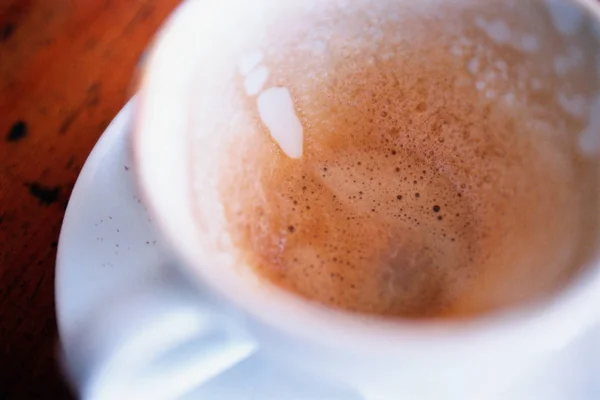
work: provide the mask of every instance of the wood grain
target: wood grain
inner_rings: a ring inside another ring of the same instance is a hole
[[[4,0],[0,2],[0,399],[70,398],[69,392],[62,380],[55,356],[57,338],[54,305],[54,272],[56,247],[60,226],[69,196],[81,167],[94,144],[111,120],[127,100],[131,77],[140,56],[160,24],[180,0]]]

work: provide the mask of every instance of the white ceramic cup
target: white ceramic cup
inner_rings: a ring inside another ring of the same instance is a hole
[[[585,270],[570,285],[548,301],[466,321],[407,322],[350,314],[317,305],[263,282],[249,280],[233,268],[219,268],[219,259],[208,255],[196,245],[204,239],[193,217],[189,152],[190,88],[194,74],[201,73],[203,65],[218,66],[221,47],[244,39],[248,29],[259,29],[284,15],[291,15],[319,4],[317,0],[188,0],[173,14],[160,33],[150,53],[138,99],[133,147],[139,184],[149,210],[182,265],[164,276],[140,277],[140,285],[123,293],[120,309],[100,310],[82,330],[80,341],[64,351],[73,378],[84,398],[175,398],[260,349],[276,363],[356,390],[368,400],[437,398],[482,399],[498,393],[553,356],[600,320],[600,265]],[[577,101],[592,137],[592,147],[599,143],[600,55],[600,13],[592,0],[486,1],[478,2],[493,9],[493,21],[480,32],[519,47],[521,51],[536,51],[530,39],[514,39],[514,35],[524,30],[541,42],[548,62],[561,74],[565,68],[576,70],[574,81],[592,73],[596,80],[586,85]],[[586,60],[560,67],[565,44],[584,54]],[[527,24],[532,12],[548,13],[550,25]],[[426,0],[422,4],[460,7],[470,1]],[[560,33],[566,43],[544,43],[545,29]],[[325,0],[321,3],[350,4],[368,0]],[[401,6],[410,0],[388,0]],[[201,109],[192,112],[212,112]]]

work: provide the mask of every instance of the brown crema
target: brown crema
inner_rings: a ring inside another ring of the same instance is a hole
[[[300,34],[301,21],[284,20],[267,32],[278,32],[285,23],[289,36],[274,35],[261,63],[270,69],[265,87],[286,87],[290,92],[303,129],[303,156],[296,160],[283,153],[257,114],[256,99],[243,91],[243,77],[237,76],[227,101],[242,111],[227,124],[218,167],[218,190],[226,222],[224,228],[231,240],[233,252],[241,264],[249,266],[259,276],[280,287],[320,303],[350,311],[396,317],[421,318],[473,315],[542,298],[562,286],[589,256],[596,236],[597,220],[588,218],[597,212],[597,163],[577,153],[576,123],[552,101],[545,102],[546,90],[517,85],[518,66],[525,54],[498,48],[483,56],[478,45],[467,46],[459,57],[449,49],[458,37],[442,37],[422,23],[402,23],[416,37],[395,39],[397,21],[381,19],[375,29],[363,13],[314,17],[313,33]],[[315,33],[326,24],[329,33],[313,46]]]

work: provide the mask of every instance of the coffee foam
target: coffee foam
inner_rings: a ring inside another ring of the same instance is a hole
[[[321,13],[310,19],[316,28],[299,33],[306,20],[281,20],[290,36],[271,33],[272,41],[257,53],[261,57],[247,58],[237,86],[223,93],[221,106],[233,115],[226,124],[203,121],[205,128],[223,132],[214,154],[196,166],[196,179],[199,204],[219,204],[220,225],[208,211],[201,209],[199,222],[209,224],[208,230],[224,232],[223,250],[231,253],[267,280],[308,298],[337,307],[360,312],[413,317],[463,315],[504,307],[543,296],[556,288],[584,258],[585,237],[594,238],[595,227],[586,225],[586,217],[597,212],[597,174],[586,159],[572,153],[578,138],[563,134],[579,127],[577,122],[560,112],[560,104],[540,103],[545,88],[531,83],[541,79],[538,73],[525,80],[523,70],[516,67],[534,46],[529,44],[524,52],[490,54],[488,45],[453,31],[441,32],[416,22],[403,21],[403,27],[415,36],[397,33],[398,15],[393,13],[365,14]],[[243,81],[262,65],[270,71],[256,97],[244,87]],[[274,25],[273,32],[284,31]]]
[[[303,151],[303,127],[295,112],[293,100],[288,89],[284,87],[274,87],[263,91],[259,96],[257,100],[257,109],[262,123],[268,130],[272,138],[279,146],[282,151],[290,158],[301,158]]]
[[[249,73],[244,81],[244,87],[247,94],[251,96],[255,95],[260,93],[263,88],[265,83],[268,78],[269,74],[268,68],[264,66],[260,66],[255,69]]]

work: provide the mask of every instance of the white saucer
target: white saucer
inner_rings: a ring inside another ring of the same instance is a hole
[[[169,262],[168,252],[161,248],[161,242],[138,195],[132,178],[131,161],[129,151],[129,137],[134,104],[131,100],[111,123],[96,145],[80,174],[71,196],[61,231],[56,268],[56,298],[58,325],[62,344],[68,347],[78,327],[90,311],[107,302],[106,296],[134,282],[142,270],[164,268]],[[331,389],[325,385],[298,376],[294,376],[266,363],[259,352],[190,394],[188,398],[240,400],[298,399],[307,400],[352,400],[359,399],[356,395]]]
[[[106,296],[120,287],[130,285],[143,270],[164,268],[170,261],[138,196],[132,180],[131,160],[129,154],[129,138],[133,107],[131,100],[116,117],[98,142],[86,163],[74,188],[65,217],[59,242],[56,272],[56,299],[59,330],[63,345],[68,347],[78,326],[88,313],[107,300]],[[241,400],[299,399],[306,400],[358,400],[358,395],[345,391],[334,390],[326,385],[293,375],[267,363],[259,352],[190,394],[187,398]],[[523,385],[502,395],[501,399],[600,399],[600,382],[596,379],[600,374],[600,334],[596,333],[591,339],[581,340],[559,355],[542,370],[527,378]]]

